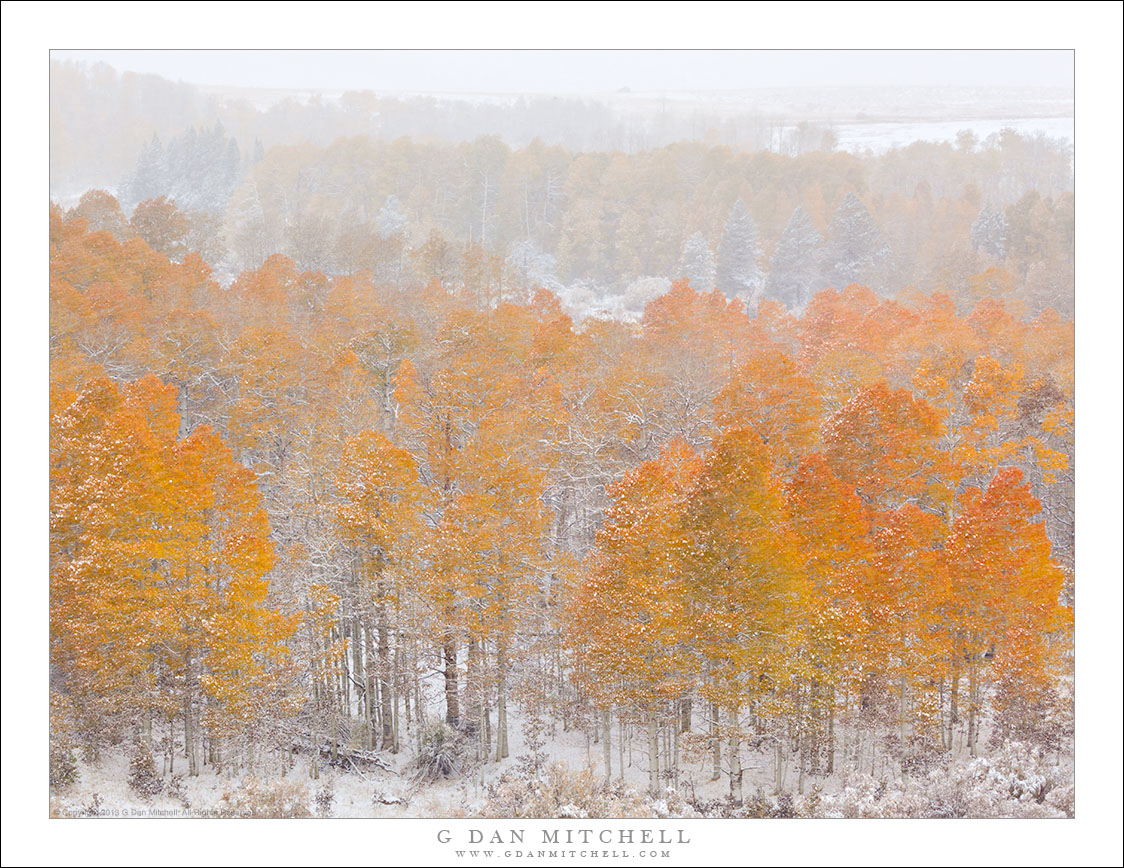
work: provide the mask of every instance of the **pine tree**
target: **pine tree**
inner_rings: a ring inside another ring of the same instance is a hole
[[[157,197],[166,191],[168,178],[167,160],[163,146],[158,136],[154,133],[152,139],[141,151],[134,172],[124,180],[121,186],[121,202],[127,207],[133,206],[142,201]]]
[[[165,150],[156,135],[139,155],[136,169],[122,184],[122,201],[128,205],[163,196],[173,199],[180,208],[215,213],[224,211],[238,183],[241,173],[241,154],[235,140],[227,136],[220,121],[213,128],[200,131],[192,128],[170,140]]]
[[[852,283],[857,283],[869,286],[879,283],[881,269],[888,257],[889,251],[873,218],[864,204],[852,193],[848,193],[836,211],[828,228],[828,243],[824,263],[826,284],[841,289]]]
[[[970,235],[974,250],[979,250],[1000,260],[1005,259],[1009,232],[1008,220],[1003,210],[986,207],[981,210],[977,219],[973,224],[970,231]]]
[[[820,286],[821,264],[824,252],[822,239],[804,209],[798,206],[793,213],[780,239],[773,257],[765,291],[767,296],[781,302],[789,309],[799,310],[805,307]]]
[[[729,298],[740,297],[751,300],[761,287],[762,275],[758,265],[759,245],[758,231],[747,206],[740,198],[732,208],[717,250],[716,287]]]
[[[716,271],[714,258],[709,246],[701,233],[695,233],[686,240],[678,266],[678,277],[686,277],[689,281],[691,288],[699,292],[708,292],[714,288]]]

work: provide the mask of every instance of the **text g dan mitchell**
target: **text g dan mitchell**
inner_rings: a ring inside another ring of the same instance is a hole
[[[541,835],[541,844],[589,844],[593,843],[608,844],[688,844],[690,840],[684,829],[586,829],[542,829],[532,833],[532,842],[535,842],[536,834]],[[458,830],[456,835],[457,843],[476,844],[525,844],[526,829],[483,830],[479,829]],[[441,843],[454,843],[454,831],[447,829],[437,831],[437,840]]]

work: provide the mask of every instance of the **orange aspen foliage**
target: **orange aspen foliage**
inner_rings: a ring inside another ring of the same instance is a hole
[[[824,421],[822,431],[826,457],[834,473],[843,481],[854,488],[863,501],[874,508],[892,508],[903,502],[921,498],[938,503],[948,496],[942,484],[941,457],[935,450],[935,441],[943,431],[940,416],[932,406],[903,389],[893,390],[882,380],[856,394],[841,408]]]
[[[591,557],[585,578],[573,592],[568,605],[569,634],[578,654],[579,674],[604,706],[621,705],[644,711],[658,698],[678,695],[688,683],[694,664],[683,652],[688,635],[687,600],[682,588],[680,569],[683,540],[682,520],[702,462],[686,444],[675,442],[663,448],[658,459],[639,465],[610,488],[613,501],[598,539],[598,549]]]
[[[872,532],[871,512],[854,491],[836,476],[821,453],[806,457],[786,489],[786,505],[797,544],[797,560],[807,588],[807,597],[801,614],[805,643],[800,656],[809,658],[812,678],[826,686],[856,688],[866,668],[875,665],[876,652],[869,642],[874,625],[865,599],[871,582]]]
[[[368,431],[351,438],[345,443],[336,482],[341,498],[336,516],[347,541],[362,551],[376,573],[403,558],[403,547],[418,530],[424,493],[421,487],[415,462],[408,452],[391,444],[383,434]]]
[[[1014,677],[1016,682],[1031,687],[1047,678],[1045,644],[1049,634],[1065,627],[1072,613],[1060,604],[1065,573],[1051,558],[1051,549],[1040,517],[1041,507],[1016,467],[999,469],[985,491],[970,488],[961,496],[960,511],[946,543],[948,586],[936,621],[946,633],[953,672],[964,671],[969,678],[969,745],[974,755],[984,699],[983,689],[991,662]]]
[[[947,551],[952,610],[947,625],[958,643],[958,650],[970,659],[978,659],[993,646],[997,661],[1027,653],[1009,640],[1010,636],[1023,632],[1041,637],[1064,626],[1069,614],[1059,603],[1063,579],[1062,570],[1053,562],[1041,517],[1041,505],[1032,495],[1017,468],[1004,468],[998,471],[985,491],[970,489],[961,497],[961,510],[948,537]]]
[[[812,382],[800,373],[792,360],[780,352],[759,352],[736,371],[716,398],[716,423],[723,428],[744,427],[753,429],[780,468],[794,467],[801,457],[817,447],[821,414],[819,397]]]

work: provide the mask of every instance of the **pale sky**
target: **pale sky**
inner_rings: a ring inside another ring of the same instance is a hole
[[[1073,51],[1063,50],[629,50],[445,50],[52,50],[52,59],[102,61],[121,71],[147,72],[194,84],[297,89],[505,93],[565,93],[614,91],[626,85],[634,91],[667,90],[732,90],[763,87],[837,86],[986,86],[1073,87]]]

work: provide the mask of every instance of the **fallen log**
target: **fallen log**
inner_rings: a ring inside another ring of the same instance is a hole
[[[350,767],[359,769],[374,767],[387,771],[395,771],[389,763],[373,751],[353,748],[338,742],[333,746],[332,741],[322,740],[316,745],[312,739],[307,737],[292,740],[293,753],[317,754],[331,765],[345,768]]]

